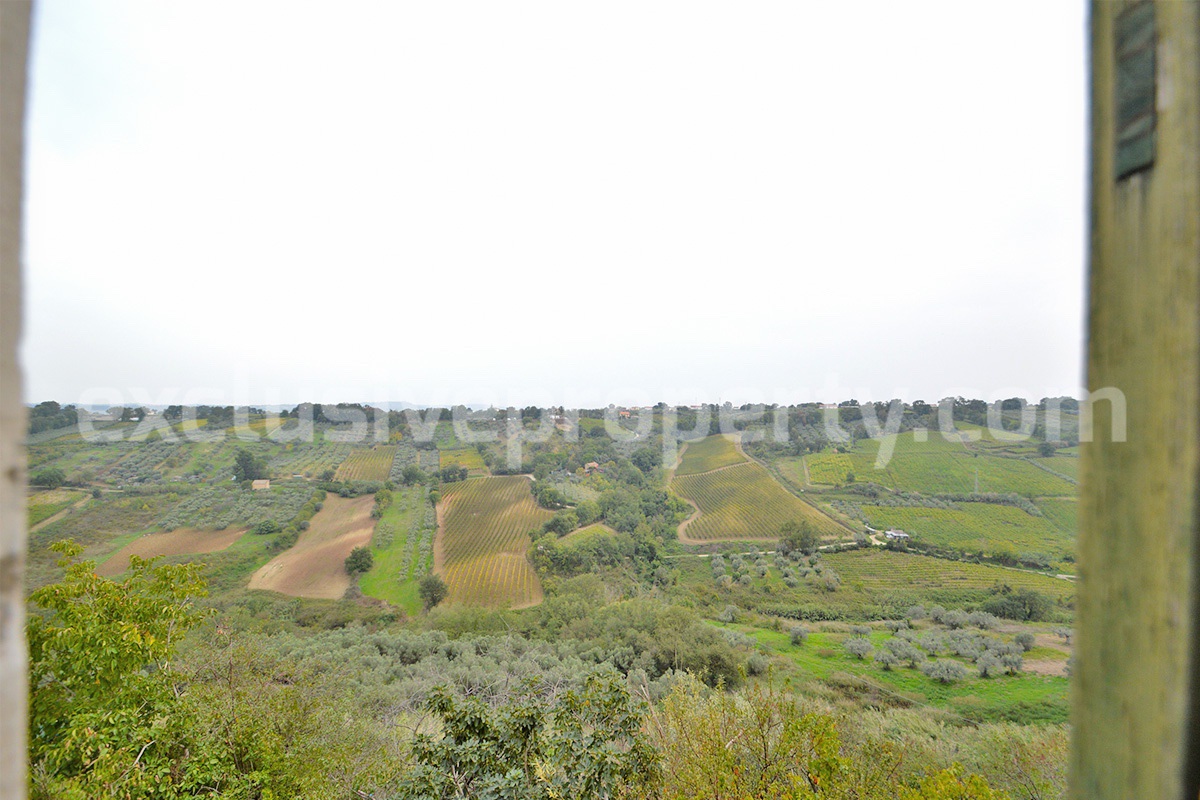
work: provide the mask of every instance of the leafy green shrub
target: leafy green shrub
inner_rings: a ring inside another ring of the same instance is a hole
[[[449,594],[449,589],[445,582],[437,575],[431,573],[424,576],[421,580],[418,587],[419,594],[423,601],[426,609],[433,608],[443,601]]]
[[[579,526],[579,519],[573,510],[560,510],[548,521],[544,525],[544,530],[562,536],[574,530]]]
[[[1023,659],[1021,655],[1016,653],[1006,653],[1000,656],[1001,665],[1011,674],[1015,674],[1022,671],[1023,667]]]
[[[62,469],[56,468],[49,468],[33,474],[31,480],[32,484],[50,489],[57,489],[64,485],[66,481],[66,476]]]
[[[1047,619],[1053,607],[1053,601],[1036,591],[1029,589],[1012,590],[1007,587],[1003,587],[983,604],[983,610],[997,616],[1020,621],[1038,621]]]
[[[895,655],[902,662],[907,662],[910,668],[915,668],[920,664],[926,661],[926,654],[919,649],[910,642],[902,639],[891,639],[885,645],[888,651]]]
[[[976,667],[980,677],[990,677],[1001,671],[1002,667],[1000,657],[992,653],[985,653],[978,658],[976,662]]]
[[[354,548],[345,560],[344,565],[346,572],[353,576],[367,572],[373,567],[374,561],[371,551],[368,547],[359,546]]]
[[[777,546],[777,551],[786,556],[788,555],[811,554],[816,549],[818,542],[817,532],[807,520],[796,521],[790,520],[782,525],[780,530],[781,538]]]

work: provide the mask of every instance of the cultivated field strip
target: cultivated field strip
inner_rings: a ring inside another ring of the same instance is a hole
[[[285,451],[271,457],[268,464],[272,476],[284,478],[297,474],[312,478],[318,477],[326,469],[337,469],[342,462],[351,452],[351,445],[343,443],[317,442],[315,443],[292,443],[286,446]]]
[[[678,476],[699,474],[715,469],[745,462],[746,458],[740,453],[732,440],[725,435],[714,435],[696,441],[688,442],[675,473]]]
[[[455,466],[466,468],[471,476],[480,475],[486,475],[488,471],[485,463],[479,452],[473,448],[461,448],[450,450],[439,450],[439,464],[440,468]]]
[[[387,445],[377,445],[369,448],[355,448],[342,463],[335,476],[336,481],[384,481],[388,479],[396,456],[397,447]]]
[[[846,454],[833,451],[811,454],[804,457],[808,468],[808,474],[813,484],[822,484],[839,485],[845,483],[849,474],[855,472],[855,466],[850,456]]]
[[[1056,499],[1043,499],[1038,501],[1037,505],[1042,511],[1045,517],[1056,529],[1065,534],[1073,540],[1078,532],[1078,504],[1074,498],[1060,498]]]
[[[525,607],[541,602],[541,584],[525,556],[530,543],[528,532],[538,527],[551,517],[552,513],[538,507],[530,494],[530,482],[525,477],[511,476],[473,479],[446,485],[443,496],[442,527],[438,535],[442,574],[450,589],[451,601],[495,607]]]
[[[704,474],[676,477],[671,485],[676,492],[696,505],[701,513],[686,523],[681,538],[708,541],[757,539],[764,540],[777,539],[785,522],[807,520],[821,536],[845,537],[847,531],[821,512],[787,492],[757,463],[749,462]]]

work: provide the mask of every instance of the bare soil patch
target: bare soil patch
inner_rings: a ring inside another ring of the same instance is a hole
[[[181,528],[169,532],[145,534],[116,552],[96,569],[97,574],[103,577],[111,577],[125,572],[129,568],[130,557],[134,555],[144,558],[212,553],[226,549],[241,538],[247,529],[243,527],[216,531]]]
[[[344,568],[344,562],[354,548],[368,545],[374,529],[374,520],[369,516],[375,500],[372,495],[349,499],[330,494],[324,502],[323,509],[312,518],[309,529],[302,533],[293,547],[277,556],[257,571],[250,579],[249,588],[271,591],[298,597],[330,599],[341,598],[350,585],[350,578]]]
[[[1038,660],[1034,661],[1026,660],[1023,664],[1023,670],[1028,673],[1051,676],[1065,676],[1067,673],[1067,661],[1063,660]]]

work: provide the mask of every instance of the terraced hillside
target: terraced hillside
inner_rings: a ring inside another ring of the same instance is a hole
[[[435,568],[444,578],[450,589],[450,602],[497,607],[527,607],[542,602],[542,586],[525,554],[531,543],[527,533],[550,519],[553,513],[538,507],[531,494],[528,478],[517,476],[475,478],[446,485],[439,507],[439,530],[435,544]]]

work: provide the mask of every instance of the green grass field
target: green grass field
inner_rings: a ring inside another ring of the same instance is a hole
[[[1073,551],[1074,541],[1048,518],[1033,516],[1016,507],[984,503],[957,503],[958,509],[911,507],[891,507],[864,505],[860,508],[873,527],[880,530],[895,528],[909,533],[917,541],[974,552],[993,554],[1006,553],[1015,555],[1025,552],[1044,552],[1056,559],[1062,554]]]
[[[808,521],[821,536],[847,538],[848,531],[821,512],[786,491],[758,463],[748,463],[699,475],[677,476],[672,482],[672,488],[681,496],[695,503],[701,513],[685,524],[682,539],[706,541],[751,540],[777,540],[782,525],[790,520]]]
[[[365,595],[378,598],[401,607],[410,615],[416,615],[423,607],[418,592],[418,582],[432,564],[432,536],[430,507],[423,486],[395,490],[392,505],[388,507],[377,523],[371,546],[374,562],[373,568],[359,579],[359,585]]]
[[[926,442],[918,441],[916,434],[911,432],[888,437],[884,440],[860,440],[849,453],[838,453],[832,450],[804,456],[813,484],[844,485],[852,474],[856,482],[873,482],[898,490],[928,493],[969,493],[977,490],[983,492],[1012,492],[1029,496],[1073,496],[1077,490],[1073,484],[1036,466],[1025,459],[992,454],[1000,450],[985,448],[970,449],[959,441],[947,440],[938,432],[927,433]],[[1054,470],[1057,459],[1040,459]],[[1069,464],[1059,471],[1074,477]],[[1012,448],[1004,444],[1004,453],[1010,452]]]
[[[1042,464],[1057,472],[1067,475],[1077,480],[1079,477],[1079,471],[1080,459],[1075,456],[1055,455],[1055,456],[1037,459],[1037,463]]]
[[[707,472],[722,467],[745,462],[746,458],[739,452],[735,444],[729,437],[722,435],[715,435],[687,443],[683,451],[680,463],[674,474],[679,477]]]
[[[570,481],[560,481],[552,483],[553,487],[561,492],[567,497],[570,502],[575,503],[587,501],[598,501],[600,495],[600,491],[583,484]]]
[[[581,546],[589,544],[599,539],[614,537],[619,537],[624,535],[601,523],[596,523],[573,531],[560,539],[560,543],[564,545]]]
[[[808,466],[808,474],[813,484],[839,485],[845,483],[849,474],[856,473],[857,468],[851,456],[831,450],[806,456],[803,460],[797,459],[786,459],[792,476],[802,484],[805,483],[804,464]]]
[[[1023,459],[997,457],[991,458],[983,456],[967,459],[969,465],[973,464],[979,466],[980,482],[980,492],[1012,492],[1029,496],[1049,496],[1072,497],[1077,493],[1077,486],[1056,476],[1039,469],[1028,461]]]
[[[873,482],[896,490],[921,492],[926,494],[982,492],[1015,493],[1030,496],[1073,496],[1077,490],[1073,484],[1022,459],[982,455],[935,453],[894,455],[883,469],[877,468],[874,453],[855,453],[849,454],[819,454],[806,456],[813,483],[846,484],[851,472],[857,482]]]
[[[438,450],[454,450],[463,448],[464,444],[458,438],[454,429],[453,422],[449,420],[442,420],[438,422],[434,432],[433,442]]]
[[[552,512],[537,507],[530,490],[530,482],[523,476],[476,478],[445,485],[441,503],[442,524],[435,550],[442,574],[450,589],[450,602],[497,607],[525,607],[539,603],[542,598],[541,583],[525,555],[530,544],[529,531],[538,527],[552,517]]]
[[[585,434],[589,433],[594,430],[605,430],[605,419],[584,418],[580,418],[578,422],[580,430]]]

